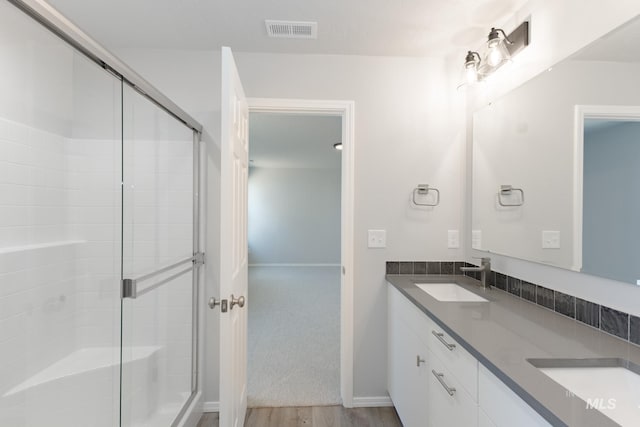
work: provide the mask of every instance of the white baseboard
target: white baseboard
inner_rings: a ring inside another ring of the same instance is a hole
[[[220,405],[219,401],[205,401],[203,404],[203,412],[207,413],[214,412],[219,412],[220,406]]]
[[[354,397],[352,402],[354,407],[390,407],[394,406],[389,396],[381,396],[379,397]],[[219,412],[219,402],[215,401],[215,402],[210,401],[208,402],[204,402],[203,407],[203,412],[207,413],[212,412]]]
[[[388,396],[380,396],[376,397],[353,397],[352,403],[354,407],[390,407],[394,406],[390,397]]]
[[[300,264],[292,263],[258,263],[256,264],[248,264],[249,267],[339,267],[341,264],[323,263],[304,263]]]

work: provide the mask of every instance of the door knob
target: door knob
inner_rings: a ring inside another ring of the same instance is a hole
[[[241,296],[237,298],[236,299],[232,293],[230,300],[230,309],[233,309],[234,306],[237,305],[241,308],[244,307],[245,303],[245,299],[244,296]]]
[[[211,297],[208,302],[209,307],[212,309],[213,309],[217,306],[221,304],[221,301],[218,301],[216,298],[212,297]]]

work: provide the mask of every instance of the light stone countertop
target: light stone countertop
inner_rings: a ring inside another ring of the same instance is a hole
[[[621,358],[640,365],[640,347],[634,345],[567,317],[494,288],[487,290],[481,288],[478,281],[465,276],[453,275],[387,275],[386,280],[436,323],[552,425],[557,426],[598,427],[619,426],[596,409],[587,409],[586,402],[575,396],[529,363],[526,359],[537,358]],[[454,282],[488,300],[490,302],[440,302],[419,288],[414,283],[431,283]],[[638,425],[640,425],[640,407],[638,413]]]

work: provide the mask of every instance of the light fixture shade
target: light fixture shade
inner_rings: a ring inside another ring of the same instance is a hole
[[[477,52],[469,51],[468,52],[465,59],[465,76],[467,83],[474,83],[478,81],[479,76],[478,76],[481,60],[480,56]]]
[[[492,28],[487,41],[487,51],[485,55],[485,63],[492,68],[497,68],[505,62],[510,60],[511,56],[510,52],[506,45],[513,43],[506,35],[502,29]]]

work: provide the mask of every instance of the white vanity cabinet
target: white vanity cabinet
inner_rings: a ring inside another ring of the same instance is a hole
[[[434,335],[443,333],[437,325],[416,307],[393,286],[388,286],[388,391],[404,427],[476,427],[478,422],[477,395],[477,361],[448,335]]]
[[[523,427],[552,427],[550,424],[492,373],[488,369],[481,365],[479,369],[479,403],[481,416],[489,419],[492,424],[485,424],[492,427],[510,427],[514,426]]]
[[[404,427],[424,426],[428,416],[427,408],[428,380],[430,373],[428,366],[428,351],[426,347],[401,316],[389,316],[388,325],[389,348],[388,353],[388,391],[393,401]]]

